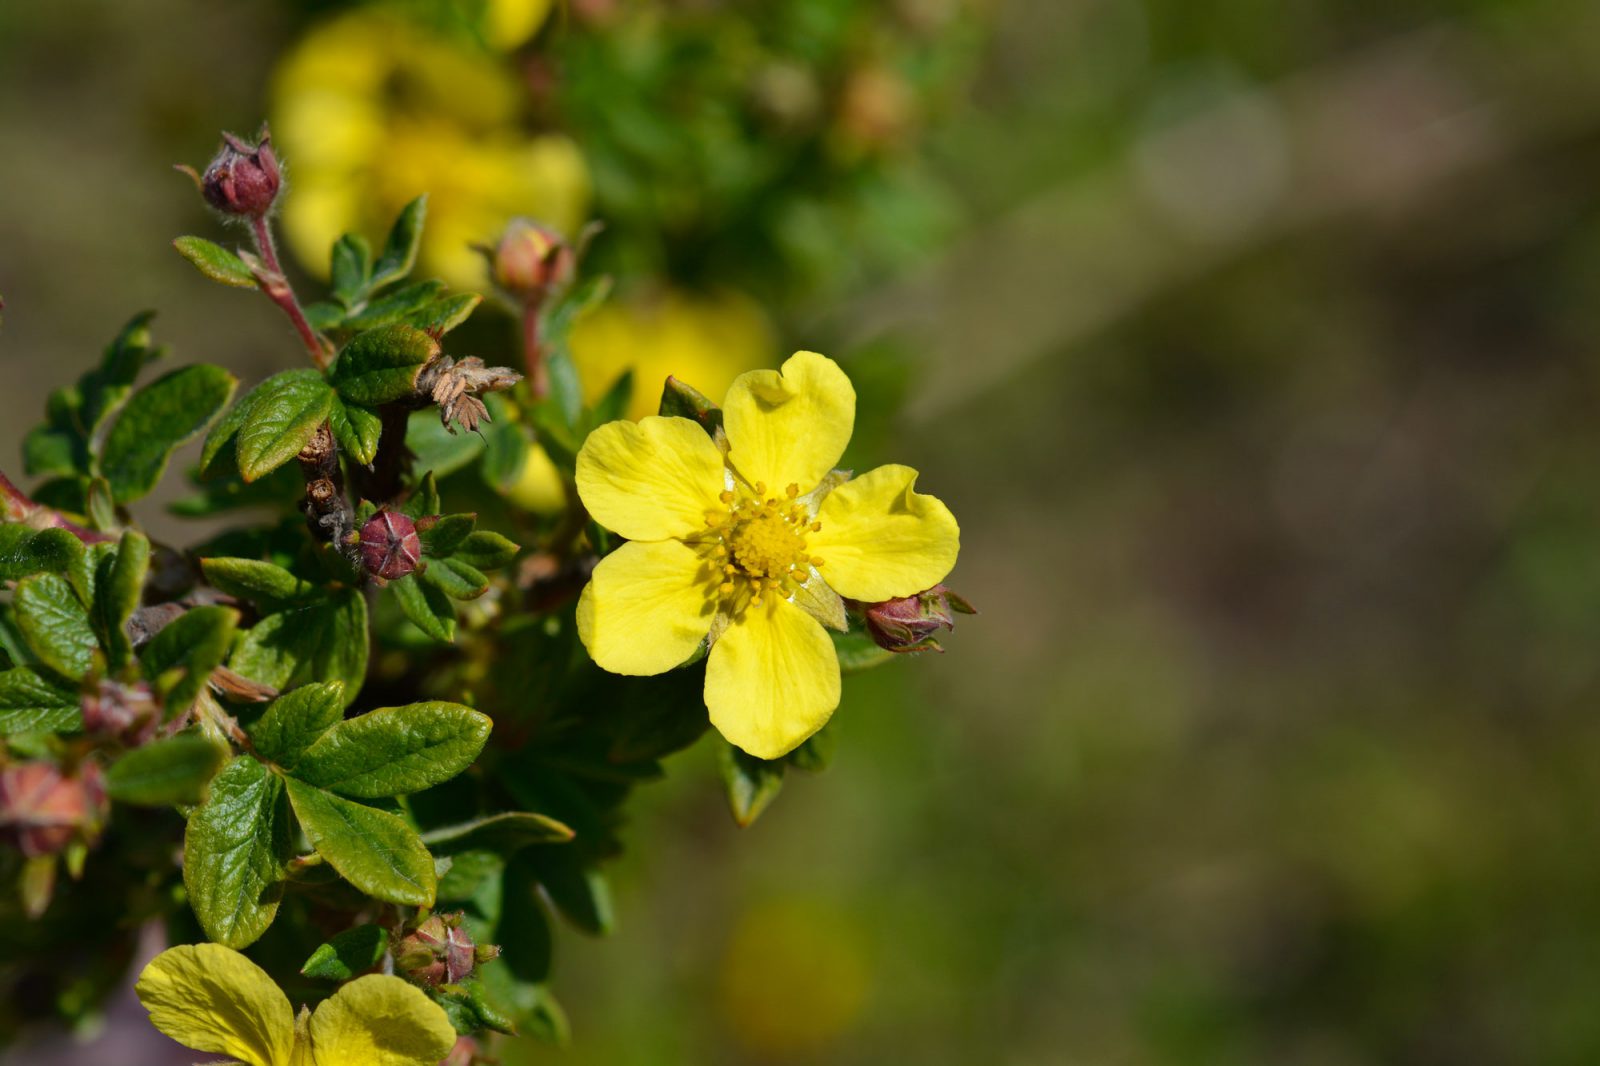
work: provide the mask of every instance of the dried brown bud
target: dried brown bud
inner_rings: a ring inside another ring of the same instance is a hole
[[[411,980],[428,987],[458,983],[469,975],[477,964],[499,956],[499,949],[491,946],[477,947],[462,924],[463,914],[458,912],[453,914],[432,915],[396,945],[395,954],[396,968]]]
[[[270,143],[270,131],[263,125],[258,143],[253,145],[230,133],[223,133],[224,144],[199,179],[201,193],[209,204],[225,214],[258,218],[265,216],[271,210],[281,185],[281,173]]]
[[[527,219],[517,218],[509,223],[492,253],[491,266],[495,283],[510,293],[526,299],[538,299],[570,282],[576,269],[576,255],[572,246],[555,230]]]
[[[964,599],[941,584],[916,595],[863,606],[867,631],[878,645],[889,651],[900,653],[930,650],[943,651],[934,635],[941,629],[954,629],[953,613],[976,614],[975,609]]]
[[[129,746],[136,746],[147,742],[152,736],[158,723],[157,705],[149,685],[142,681],[127,684],[103,678],[95,688],[82,697],[81,707],[85,733],[114,738]]]
[[[359,533],[359,549],[363,566],[370,575],[386,580],[395,580],[415,570],[421,558],[421,543],[413,520],[404,514],[383,509],[366,522]]]
[[[81,764],[77,776],[67,776],[53,763],[38,761],[11,766],[0,772],[0,830],[28,858],[62,852],[75,838],[88,840],[97,835],[107,813],[108,803],[103,774],[95,763]]]
[[[454,435],[453,421],[473,433],[482,421],[492,421],[486,406],[477,394],[506,389],[520,381],[522,375],[506,367],[487,367],[479,357],[467,357],[458,361],[448,356],[440,356],[423,368],[417,379],[417,389],[439,406],[441,422]]]

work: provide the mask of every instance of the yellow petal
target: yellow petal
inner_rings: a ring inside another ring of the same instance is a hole
[[[703,531],[707,510],[726,509],[717,498],[724,488],[724,466],[721,454],[703,429],[689,419],[654,416],[635,422],[615,421],[599,427],[587,437],[576,462],[576,484],[585,507],[601,525],[631,540],[658,541]]]
[[[414,986],[397,977],[376,974],[358,978],[344,986],[315,1010],[308,1024],[315,1066],[435,1066],[455,1046],[456,1034],[442,1008]]]
[[[832,641],[817,620],[792,604],[772,596],[759,607],[749,606],[720,636],[709,654],[704,692],[712,723],[728,741],[757,758],[773,759],[786,754],[822,727],[836,709],[840,695],[840,670]]]
[[[135,986],[136,994],[149,1012],[152,1024],[166,1035],[188,1047],[204,1052],[225,1054],[249,1066],[287,1066],[293,1043],[293,1015],[287,998],[267,974],[242,954],[215,943],[170,947],[146,965]]]
[[[681,541],[629,542],[601,560],[580,599],[577,618],[580,637],[598,666],[618,674],[649,675],[662,673],[685,661],[708,632],[715,609],[713,594],[719,579],[708,562]]]
[[[849,379],[833,360],[813,352],[797,352],[784,363],[781,371],[759,370],[742,374],[730,388],[724,406],[724,425],[730,444],[729,461],[749,482],[765,482],[769,492],[782,494],[788,485],[797,484],[803,493],[817,485],[839,460],[852,434],[856,397]]]
[[[870,603],[911,595],[936,585],[953,569],[959,549],[959,526],[950,511],[939,499],[913,491],[918,472],[902,465],[884,465],[833,489],[824,499],[818,513],[821,531],[807,536],[807,550],[824,561],[818,570],[833,589],[846,598]]]

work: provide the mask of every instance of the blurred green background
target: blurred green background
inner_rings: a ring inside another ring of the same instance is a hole
[[[951,583],[981,608],[937,655],[899,663],[847,682],[833,767],[793,781],[757,825],[740,832],[724,811],[707,744],[677,759],[670,780],[641,791],[618,883],[619,932],[604,941],[561,940],[554,984],[575,1027],[570,1049],[506,1048],[507,1063],[702,1064],[1579,1064],[1600,1060],[1600,186],[1600,8],[1561,0],[1032,0],[584,4],[553,14],[531,43],[482,52],[530,93],[514,120],[530,130],[560,125],[590,163],[601,264],[628,286],[739,287],[769,311],[775,352],[810,346],[840,357],[874,405],[863,455],[913,464],[964,523],[964,551]],[[46,392],[78,372],[134,309],[159,306],[158,334],[184,359],[222,362],[252,379],[296,361],[293,341],[268,303],[210,287],[166,246],[177,233],[218,233],[170,162],[204,162],[221,126],[248,132],[269,109],[279,60],[345,4],[56,1],[0,4],[0,466],[8,470]],[[853,126],[802,134],[738,120],[681,105],[755,91],[722,75],[760,68],[730,43],[784,55],[777,84],[851,101],[849,73],[871,63],[906,80]],[[618,80],[586,48],[606,39],[651,60]],[[151,529],[175,541],[196,536],[149,503]],[[455,33],[424,3],[410,12],[433,38]],[[647,47],[669,15],[677,50],[664,59]],[[87,1061],[43,1046],[7,1062]]]

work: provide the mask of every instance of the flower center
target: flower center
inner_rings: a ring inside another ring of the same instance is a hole
[[[791,483],[784,499],[766,496],[766,484],[759,482],[754,486],[754,495],[741,498],[730,490],[720,496],[728,511],[708,511],[706,519],[721,577],[719,591],[726,597],[747,586],[754,606],[760,605],[764,591],[782,590],[785,597],[809,578],[809,567],[822,565],[823,560],[806,552],[806,534],[821,531],[821,522],[810,521],[803,506],[797,501],[799,486]]]

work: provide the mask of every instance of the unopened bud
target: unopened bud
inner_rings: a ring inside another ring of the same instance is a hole
[[[458,912],[453,914],[432,915],[398,943],[395,950],[395,968],[412,980],[429,988],[444,984],[457,984],[472,972],[476,964],[498,957],[499,949],[491,946],[477,947],[462,924],[463,914]]]
[[[570,282],[576,269],[576,253],[557,231],[523,218],[510,221],[490,257],[494,281],[506,291],[524,298],[537,298]]]
[[[84,731],[92,735],[113,738],[129,746],[139,746],[151,738],[158,723],[157,705],[149,685],[141,680],[128,684],[103,678],[81,701]]]
[[[75,776],[67,776],[53,763],[39,761],[15,765],[0,772],[0,831],[28,858],[59,853],[76,839],[87,841],[97,835],[107,813],[108,801],[103,774],[95,763],[83,763]]]
[[[258,143],[253,145],[230,133],[223,133],[224,144],[199,179],[202,195],[210,205],[225,214],[258,218],[264,216],[271,210],[281,185],[281,172],[271,146],[269,130],[263,125]]]
[[[964,599],[941,584],[914,596],[865,605],[864,612],[867,631],[880,647],[893,652],[902,653],[928,650],[943,651],[934,635],[941,629],[954,629],[954,613],[975,614],[976,610]]]
[[[415,570],[421,558],[421,543],[414,521],[406,515],[394,511],[382,510],[367,521],[360,531],[358,542],[362,564],[367,573],[383,580],[395,580]]]

